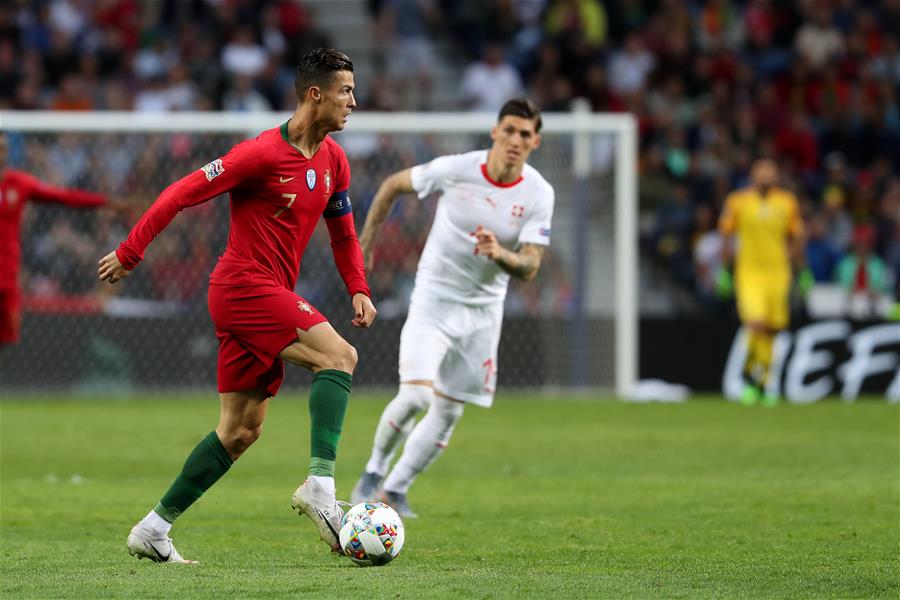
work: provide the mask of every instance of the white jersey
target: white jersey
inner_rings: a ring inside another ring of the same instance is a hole
[[[435,192],[441,193],[432,227],[418,265],[412,301],[436,298],[474,305],[502,303],[505,297],[510,276],[492,260],[474,254],[475,238],[473,234],[479,225],[495,233],[500,244],[510,249],[526,243],[549,245],[554,198],[553,188],[534,168],[526,164],[521,177],[517,181],[506,184],[491,180],[486,169],[487,151],[481,150],[463,154],[442,156],[411,169],[412,186],[421,199]]]

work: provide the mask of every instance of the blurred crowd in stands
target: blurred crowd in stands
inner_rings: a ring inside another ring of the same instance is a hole
[[[697,304],[720,307],[713,282],[721,244],[715,224],[728,191],[745,183],[749,164],[757,156],[776,156],[786,185],[799,195],[809,235],[806,258],[817,280],[868,293],[896,294],[900,279],[900,0],[368,0],[372,69],[357,92],[361,110],[428,110],[435,107],[440,75],[459,72],[451,101],[457,109],[495,112],[507,98],[527,93],[546,111],[569,110],[573,98],[585,97],[594,111],[632,113],[639,119],[641,244],[648,266],[671,277]],[[290,110],[294,107],[293,70],[299,56],[312,47],[332,45],[339,33],[318,26],[313,3],[292,0],[10,0],[0,6],[0,109],[180,111],[184,110]],[[100,155],[67,136],[33,156],[38,172],[67,185],[85,185],[87,172],[103,178],[100,191],[149,200],[161,190],[140,188],[141,173],[156,171],[159,152],[173,156],[169,181],[195,167],[202,136],[175,135],[150,143],[128,136],[111,137]],[[217,232],[196,232],[197,220],[182,226],[185,236],[157,252],[160,287],[184,280],[188,289],[156,293],[194,295],[204,288],[187,256],[210,263]],[[383,250],[402,272],[412,274],[428,221],[412,210],[389,224],[396,247]],[[70,224],[52,221],[25,233],[27,243],[49,255],[79,234]],[[354,188],[364,172],[370,179],[354,197],[369,199],[384,169],[354,164]],[[55,269],[32,260],[31,273]],[[110,239],[120,234],[121,223],[107,226]],[[427,157],[421,153],[398,157],[400,163]],[[95,242],[106,234],[101,232],[81,235]]]

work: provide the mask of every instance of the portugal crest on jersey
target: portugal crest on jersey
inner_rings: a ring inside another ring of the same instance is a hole
[[[315,314],[310,304],[303,300],[297,301],[297,308],[302,312],[304,312],[310,315]]]
[[[316,173],[314,169],[311,168],[306,171],[306,180],[309,190],[311,191],[315,188],[316,180]]]
[[[330,197],[332,190],[332,174],[330,169],[326,169],[324,172],[324,178],[325,196]]]

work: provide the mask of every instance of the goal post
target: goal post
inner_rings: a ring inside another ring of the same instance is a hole
[[[0,356],[0,387],[31,389],[40,387],[132,389],[201,386],[214,381],[214,340],[205,310],[205,278],[227,235],[227,203],[217,199],[176,218],[177,231],[160,235],[160,250],[151,245],[146,263],[115,293],[93,282],[88,263],[65,254],[68,270],[53,264],[54,251],[102,255],[130,224],[125,218],[34,203],[22,229],[24,318],[21,342]],[[635,119],[628,114],[597,114],[576,102],[574,112],[543,114],[542,145],[529,160],[556,189],[552,241],[537,281],[510,285],[500,357],[500,388],[557,389],[609,389],[624,397],[638,377],[637,134]],[[170,182],[226,152],[235,143],[285,122],[290,113],[176,113],[1,111],[0,129],[10,135],[10,165],[54,183],[93,190],[146,205]],[[361,351],[361,383],[386,386],[396,382],[396,343],[405,312],[418,252],[430,226],[435,198],[423,202],[402,200],[383,235],[389,242],[371,277],[383,327],[373,329],[368,337],[338,325],[344,321],[340,283],[330,258],[326,235],[318,231],[303,262],[297,292],[312,299]],[[387,173],[446,154],[488,147],[495,116],[487,113],[359,113],[352,116],[345,131],[334,135],[349,154],[353,179],[350,189],[359,228],[376,186]],[[47,379],[40,364],[48,359],[62,372]],[[118,388],[110,371],[127,371],[127,385]]]

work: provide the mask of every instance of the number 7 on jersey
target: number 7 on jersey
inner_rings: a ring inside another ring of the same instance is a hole
[[[290,209],[296,199],[297,193],[281,193],[282,198],[288,199],[289,201],[287,205],[281,208],[274,214],[274,218],[277,218],[285,211]]]

